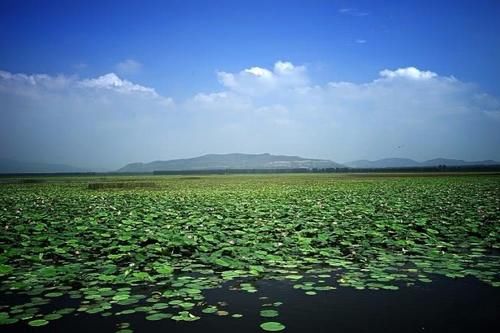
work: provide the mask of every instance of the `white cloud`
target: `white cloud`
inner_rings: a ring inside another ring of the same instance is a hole
[[[219,82],[223,85],[229,88],[233,88],[237,86],[237,83],[233,74],[224,72],[218,72],[217,74]]]
[[[251,67],[253,68],[245,69],[244,72],[260,78],[267,79],[271,79],[273,76],[272,72],[266,69],[258,67]]]
[[[174,104],[171,98],[162,96],[152,88],[126,80],[113,73],[82,80],[75,76],[35,74],[15,74],[0,70],[0,143],[0,155],[30,159],[37,154],[59,161],[61,156],[81,162],[84,157],[121,164],[134,161],[144,161],[214,152],[267,152],[325,158],[342,161],[364,158],[374,159],[383,157],[400,156],[423,160],[440,156],[467,159],[500,159],[500,102],[497,97],[484,93],[476,85],[430,71],[411,67],[381,70],[376,78],[363,83],[335,81],[320,85],[313,83],[306,66],[299,66],[287,61],[279,61],[268,67],[257,64],[241,71],[216,73],[222,87],[214,91],[200,92],[185,100]],[[393,146],[404,146],[406,150],[393,150]]]
[[[195,112],[200,111],[207,111],[216,112],[220,114],[226,112],[240,112],[251,111],[252,109],[251,99],[247,97],[235,94],[229,91],[224,92],[204,93],[199,93],[185,103],[184,107],[186,110]]]
[[[429,71],[422,71],[414,67],[408,67],[406,68],[401,68],[394,70],[385,69],[379,72],[380,76],[387,78],[406,78],[418,80],[425,80],[437,77],[436,73]]]
[[[153,97],[159,97],[155,89],[139,85],[126,80],[120,78],[114,73],[109,73],[94,79],[86,79],[79,82],[80,85],[84,87],[102,89],[107,89],[122,93],[139,93],[149,95]]]
[[[0,86],[3,86],[5,88],[13,87],[21,85],[26,85],[34,87],[57,88],[61,88],[65,87],[72,82],[75,81],[75,77],[73,76],[68,77],[63,75],[51,76],[44,74],[33,74],[33,75],[21,73],[12,73],[5,71],[0,71]]]
[[[284,75],[289,74],[294,72],[295,68],[295,67],[291,62],[287,62],[279,61],[275,63],[274,67],[274,71],[279,74]]]
[[[142,70],[143,64],[133,59],[127,59],[123,61],[116,64],[115,68],[118,73],[123,74],[134,74],[138,73]]]
[[[21,160],[55,162],[84,166],[117,167],[132,160],[140,160],[151,157],[152,146],[160,144],[166,148],[165,136],[169,136],[164,127],[175,115],[175,104],[171,98],[162,96],[152,88],[127,81],[112,73],[95,78],[81,80],[76,76],[12,73],[0,70],[0,143],[0,156],[8,157]]]
[[[277,61],[274,65],[272,70],[255,66],[241,71],[237,73],[218,72],[217,75],[220,83],[227,88],[235,92],[251,95],[258,95],[272,93],[278,90],[304,86],[310,83],[306,74],[306,70],[304,66],[295,66],[290,62]]]
[[[101,96],[111,97],[112,94],[128,95],[132,97],[140,97],[149,99],[167,105],[173,104],[173,99],[161,96],[152,88],[133,83],[120,77],[114,73],[110,73],[94,78],[81,80],[76,76],[37,74],[12,73],[0,70],[0,90],[10,94],[15,94],[35,97],[52,96],[66,97],[75,96],[84,97],[88,98],[90,93]]]
[[[367,41],[364,39],[358,39],[357,38],[356,43],[361,44],[365,44]]]
[[[337,81],[321,85],[312,85],[306,67],[280,61],[274,64],[272,69],[256,66],[235,73],[219,72],[218,77],[225,90],[215,93],[202,94],[189,101],[189,110],[211,110],[217,112],[210,115],[212,121],[222,123],[236,111],[240,120],[233,122],[233,130],[238,123],[242,132],[251,128],[257,134],[265,129],[268,143],[278,136],[284,141],[295,147],[306,146],[312,151],[316,149],[324,152],[326,148],[317,149],[316,145],[331,142],[330,154],[322,157],[344,160],[360,158],[377,158],[403,153],[391,151],[393,141],[412,147],[407,157],[424,159],[439,156],[462,158],[491,158],[495,153],[492,142],[500,143],[500,125],[497,121],[500,108],[498,98],[480,92],[477,86],[449,77],[441,76],[434,72],[413,67],[381,70],[378,78],[366,83],[357,83]],[[469,135],[475,137],[467,143],[462,142]],[[477,146],[476,156],[472,150],[470,146]],[[240,111],[248,112],[244,117]]]

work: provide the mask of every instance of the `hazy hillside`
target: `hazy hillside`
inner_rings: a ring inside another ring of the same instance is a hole
[[[249,154],[233,153],[231,154],[209,154],[193,158],[162,161],[156,161],[148,163],[131,163],[118,170],[118,172],[141,172],[164,171],[189,170],[229,169],[276,169],[299,168],[333,168],[342,167],[344,166],[329,160],[311,159],[294,156],[263,154]]]
[[[491,160],[475,161],[468,161],[452,159],[438,158],[421,162],[416,161],[411,159],[401,158],[386,158],[382,159],[373,161],[365,160],[360,160],[344,163],[347,166],[353,168],[390,168],[413,167],[427,167],[443,165],[450,166],[464,166],[487,165],[496,165],[500,164],[500,162],[495,161]]]
[[[80,172],[85,172],[89,170],[87,170],[67,165],[61,164],[52,164],[32,162],[19,161],[7,159],[0,159],[0,173],[57,173]]]
[[[251,154],[233,153],[231,154],[210,154],[192,158],[161,161],[155,161],[148,163],[130,163],[116,171],[121,172],[143,172],[166,171],[201,170],[248,169],[287,169],[310,168],[394,168],[417,167],[428,167],[441,165],[454,166],[500,165],[500,162],[491,160],[477,161],[469,161],[439,158],[421,162],[404,158],[387,158],[373,161],[365,160],[359,160],[340,164],[330,160],[304,158],[297,156],[262,154]],[[75,167],[71,165],[18,161],[0,158],[0,173],[60,173],[87,172],[91,170]],[[104,172],[105,170],[92,170]]]

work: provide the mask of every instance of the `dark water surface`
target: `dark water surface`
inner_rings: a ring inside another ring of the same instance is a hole
[[[433,283],[422,283],[395,291],[385,290],[359,290],[341,287],[333,291],[321,292],[313,296],[305,295],[303,291],[294,289],[291,282],[266,280],[255,282],[258,293],[228,290],[229,283],[222,288],[205,291],[206,300],[210,305],[224,300],[228,305],[222,308],[230,313],[240,313],[244,316],[238,319],[228,316],[222,317],[212,314],[202,314],[198,308],[190,312],[203,318],[193,322],[178,322],[168,319],[157,321],[146,321],[144,313],[106,317],[81,313],[74,315],[68,315],[45,326],[34,328],[22,323],[0,327],[0,332],[96,332],[116,332],[118,323],[129,322],[134,332],[262,332],[258,325],[265,321],[278,321],[287,326],[284,332],[367,332],[373,333],[408,332],[500,332],[500,288],[494,288],[472,278],[451,279],[433,276]],[[275,318],[260,318],[259,313],[264,303],[283,302],[277,309],[280,315]],[[67,304],[56,304],[58,308],[75,305],[72,300],[66,299]],[[264,296],[269,299],[258,299]]]

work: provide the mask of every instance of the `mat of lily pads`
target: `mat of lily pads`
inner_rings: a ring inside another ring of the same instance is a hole
[[[500,175],[407,176],[339,175],[334,174],[290,175],[103,177],[49,177],[36,182],[5,182],[0,185],[0,286],[0,325],[23,323],[35,327],[48,325],[64,316],[74,316],[81,312],[98,316],[121,316],[123,324],[117,329],[123,333],[135,330],[126,320],[128,315],[140,313],[149,321],[172,320],[188,323],[213,315],[241,318],[244,314],[227,312],[224,301],[210,305],[205,299],[204,291],[232,282],[230,291],[252,293],[257,291],[256,281],[264,279],[289,280],[292,287],[312,297],[320,293],[334,293],[338,287],[397,291],[401,285],[410,286],[416,283],[431,283],[433,274],[451,278],[474,277],[494,287],[500,286]],[[281,301],[275,300],[260,310],[261,321],[255,323],[256,331],[286,331],[286,322],[278,321]],[[55,309],[47,306],[62,298],[73,299],[75,306]],[[96,182],[109,182],[110,186],[93,189],[87,185]],[[153,182],[155,187],[133,186],[134,182]],[[111,186],[126,182],[127,186]]]

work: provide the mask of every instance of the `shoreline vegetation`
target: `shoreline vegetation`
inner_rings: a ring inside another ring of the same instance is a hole
[[[306,168],[288,169],[223,169],[189,170],[173,170],[169,171],[163,170],[158,170],[150,172],[119,172],[115,171],[107,172],[34,172],[12,173],[0,173],[0,178],[45,177],[56,176],[87,176],[91,177],[100,176],[131,176],[135,175],[139,176],[156,175],[222,175],[231,174],[235,175],[242,174],[316,174],[320,173],[357,174],[371,174],[375,175],[380,174],[401,174],[406,175],[417,174],[434,174],[438,175],[455,174],[472,174],[496,174],[500,173],[500,165],[455,166],[444,166],[422,167],[399,167],[395,168],[391,167],[385,168],[332,168],[318,169],[314,168],[310,169]]]

